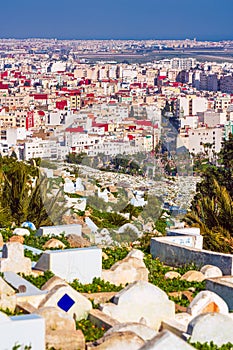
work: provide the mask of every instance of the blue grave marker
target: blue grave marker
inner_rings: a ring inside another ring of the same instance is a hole
[[[75,302],[68,294],[64,294],[64,296],[59,300],[57,304],[60,308],[66,312],[68,312]]]

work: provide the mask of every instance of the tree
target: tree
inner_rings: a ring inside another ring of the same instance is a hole
[[[29,192],[31,188],[30,183],[30,179],[29,174],[27,170],[27,166],[23,163],[15,162],[13,167],[11,163],[11,167],[7,171],[3,169],[3,175],[2,192],[1,203],[2,207],[8,210],[13,221],[15,221],[18,226],[27,219],[27,210],[29,203]]]
[[[233,134],[230,133],[228,138],[229,139],[222,143],[222,148],[219,154],[219,161],[227,170],[231,170],[232,173],[233,169]]]
[[[1,159],[0,182],[0,224],[3,226],[7,226],[14,222],[18,225],[20,225],[25,221],[32,221],[36,227],[43,225],[49,225],[61,223],[63,215],[69,209],[64,206],[64,202],[61,189],[58,189],[57,193],[54,197],[52,190],[49,186],[49,181],[45,175],[41,174],[39,169],[40,168],[12,158],[5,157]]]
[[[36,227],[53,225],[57,225],[62,223],[62,219],[64,214],[69,210],[64,204],[64,193],[62,188],[52,187],[49,182],[47,176],[43,175],[37,178],[35,185],[31,193],[30,200],[28,207],[28,211],[27,220],[33,222]],[[54,194],[55,190],[57,192],[55,196]]]
[[[203,193],[199,193],[195,200],[195,204],[193,203],[191,212],[186,215],[185,219],[190,225],[200,227],[201,231],[205,238],[204,241],[204,247],[207,249],[226,252],[233,252],[233,200],[226,188],[222,186],[221,187],[215,178],[211,184],[210,192],[207,196],[207,190]]]
[[[129,222],[125,217],[117,213],[113,212],[111,213],[109,213],[108,217],[108,221],[113,225],[118,227],[123,225]]]
[[[66,160],[64,160],[68,163],[77,164],[82,164],[83,161],[86,156],[87,158],[87,154],[83,152],[82,152],[78,154],[70,153],[67,155],[66,156]]]

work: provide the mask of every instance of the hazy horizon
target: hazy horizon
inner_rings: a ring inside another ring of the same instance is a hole
[[[182,41],[188,39],[188,40],[192,40],[196,39],[197,42],[203,41],[214,42],[229,41],[233,41],[233,35],[231,39],[221,38],[217,39],[213,39],[189,37],[178,37],[174,38],[174,37],[169,38],[165,37],[153,38],[148,37],[142,38],[122,38],[118,37],[114,38],[111,37],[107,38],[98,37],[94,38],[95,37],[90,37],[85,38],[83,37],[79,38],[75,37],[48,37],[35,36],[21,37],[8,37],[4,36],[6,37],[0,37],[0,40],[31,40],[37,39],[46,40],[57,40],[59,41],[66,40],[89,41],[87,40],[93,41],[97,40],[104,41],[139,41],[170,41],[174,40],[175,41]]]

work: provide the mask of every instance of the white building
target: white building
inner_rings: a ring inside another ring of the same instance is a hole
[[[205,145],[208,144],[210,147],[208,151],[211,155],[214,152],[220,152],[223,136],[223,128],[209,128],[204,127],[200,128],[194,129],[189,129],[187,133],[188,137],[185,137],[185,142],[184,142],[190,153],[198,154],[199,153],[204,153],[207,148],[209,148]]]
[[[88,153],[88,149],[93,146],[98,144],[102,141],[101,137],[87,134],[88,133],[70,132],[66,132],[65,135],[65,144],[75,152],[78,153],[83,152]]]
[[[185,117],[180,118],[180,128],[189,128],[187,127],[195,129],[198,127],[198,116],[183,116]]]
[[[172,59],[171,60],[171,67],[172,69],[185,70],[189,70],[191,68],[195,67],[196,63],[196,60],[192,58],[174,58]]]
[[[177,100],[176,109],[176,113],[177,117],[196,115],[197,115],[198,112],[203,112],[207,110],[207,100],[205,97],[201,97],[193,95],[191,96],[179,97]]]
[[[216,97],[215,102],[215,109],[225,111],[227,111],[231,104],[231,99],[230,95],[220,95]]]
[[[24,147],[24,160],[28,160],[32,158],[36,158],[49,159],[54,160],[65,159],[65,157],[69,152],[69,148],[66,146],[61,146],[60,143],[55,140],[50,140],[35,139],[25,142]]]
[[[95,156],[101,153],[105,154],[106,155],[115,156],[118,154],[132,154],[136,153],[140,151],[139,147],[135,147],[131,145],[129,141],[116,141],[112,140],[114,141],[105,141],[104,143],[100,143],[95,145],[94,146],[89,148],[87,152],[88,156]]]
[[[6,141],[10,146],[12,145],[16,145],[17,141],[20,140],[25,140],[27,136],[27,133],[26,128],[10,128],[6,130]]]

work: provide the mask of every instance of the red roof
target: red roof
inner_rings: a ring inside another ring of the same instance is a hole
[[[144,126],[149,126],[147,127],[152,126],[152,122],[148,120],[137,120],[136,123],[137,125]]]
[[[6,84],[0,83],[0,87],[1,91],[3,89],[8,89],[8,84]]]
[[[107,123],[103,124],[105,123],[96,123],[94,120],[92,123],[92,127],[103,128],[104,127],[106,133],[108,130],[108,124]]]
[[[0,73],[0,78],[3,79],[3,78],[8,76],[8,72],[6,71]]]
[[[137,128],[136,127],[135,125],[129,125],[128,128],[129,130],[133,130]]]
[[[46,94],[35,94],[33,95],[35,100],[47,100],[48,99],[48,95]]]
[[[59,101],[56,101],[56,108],[62,110],[67,106],[67,100],[63,100]]]
[[[68,128],[64,131],[68,132],[72,132],[70,133],[75,132],[80,133],[84,132],[84,131],[83,127],[77,126],[79,127],[73,128]]]

